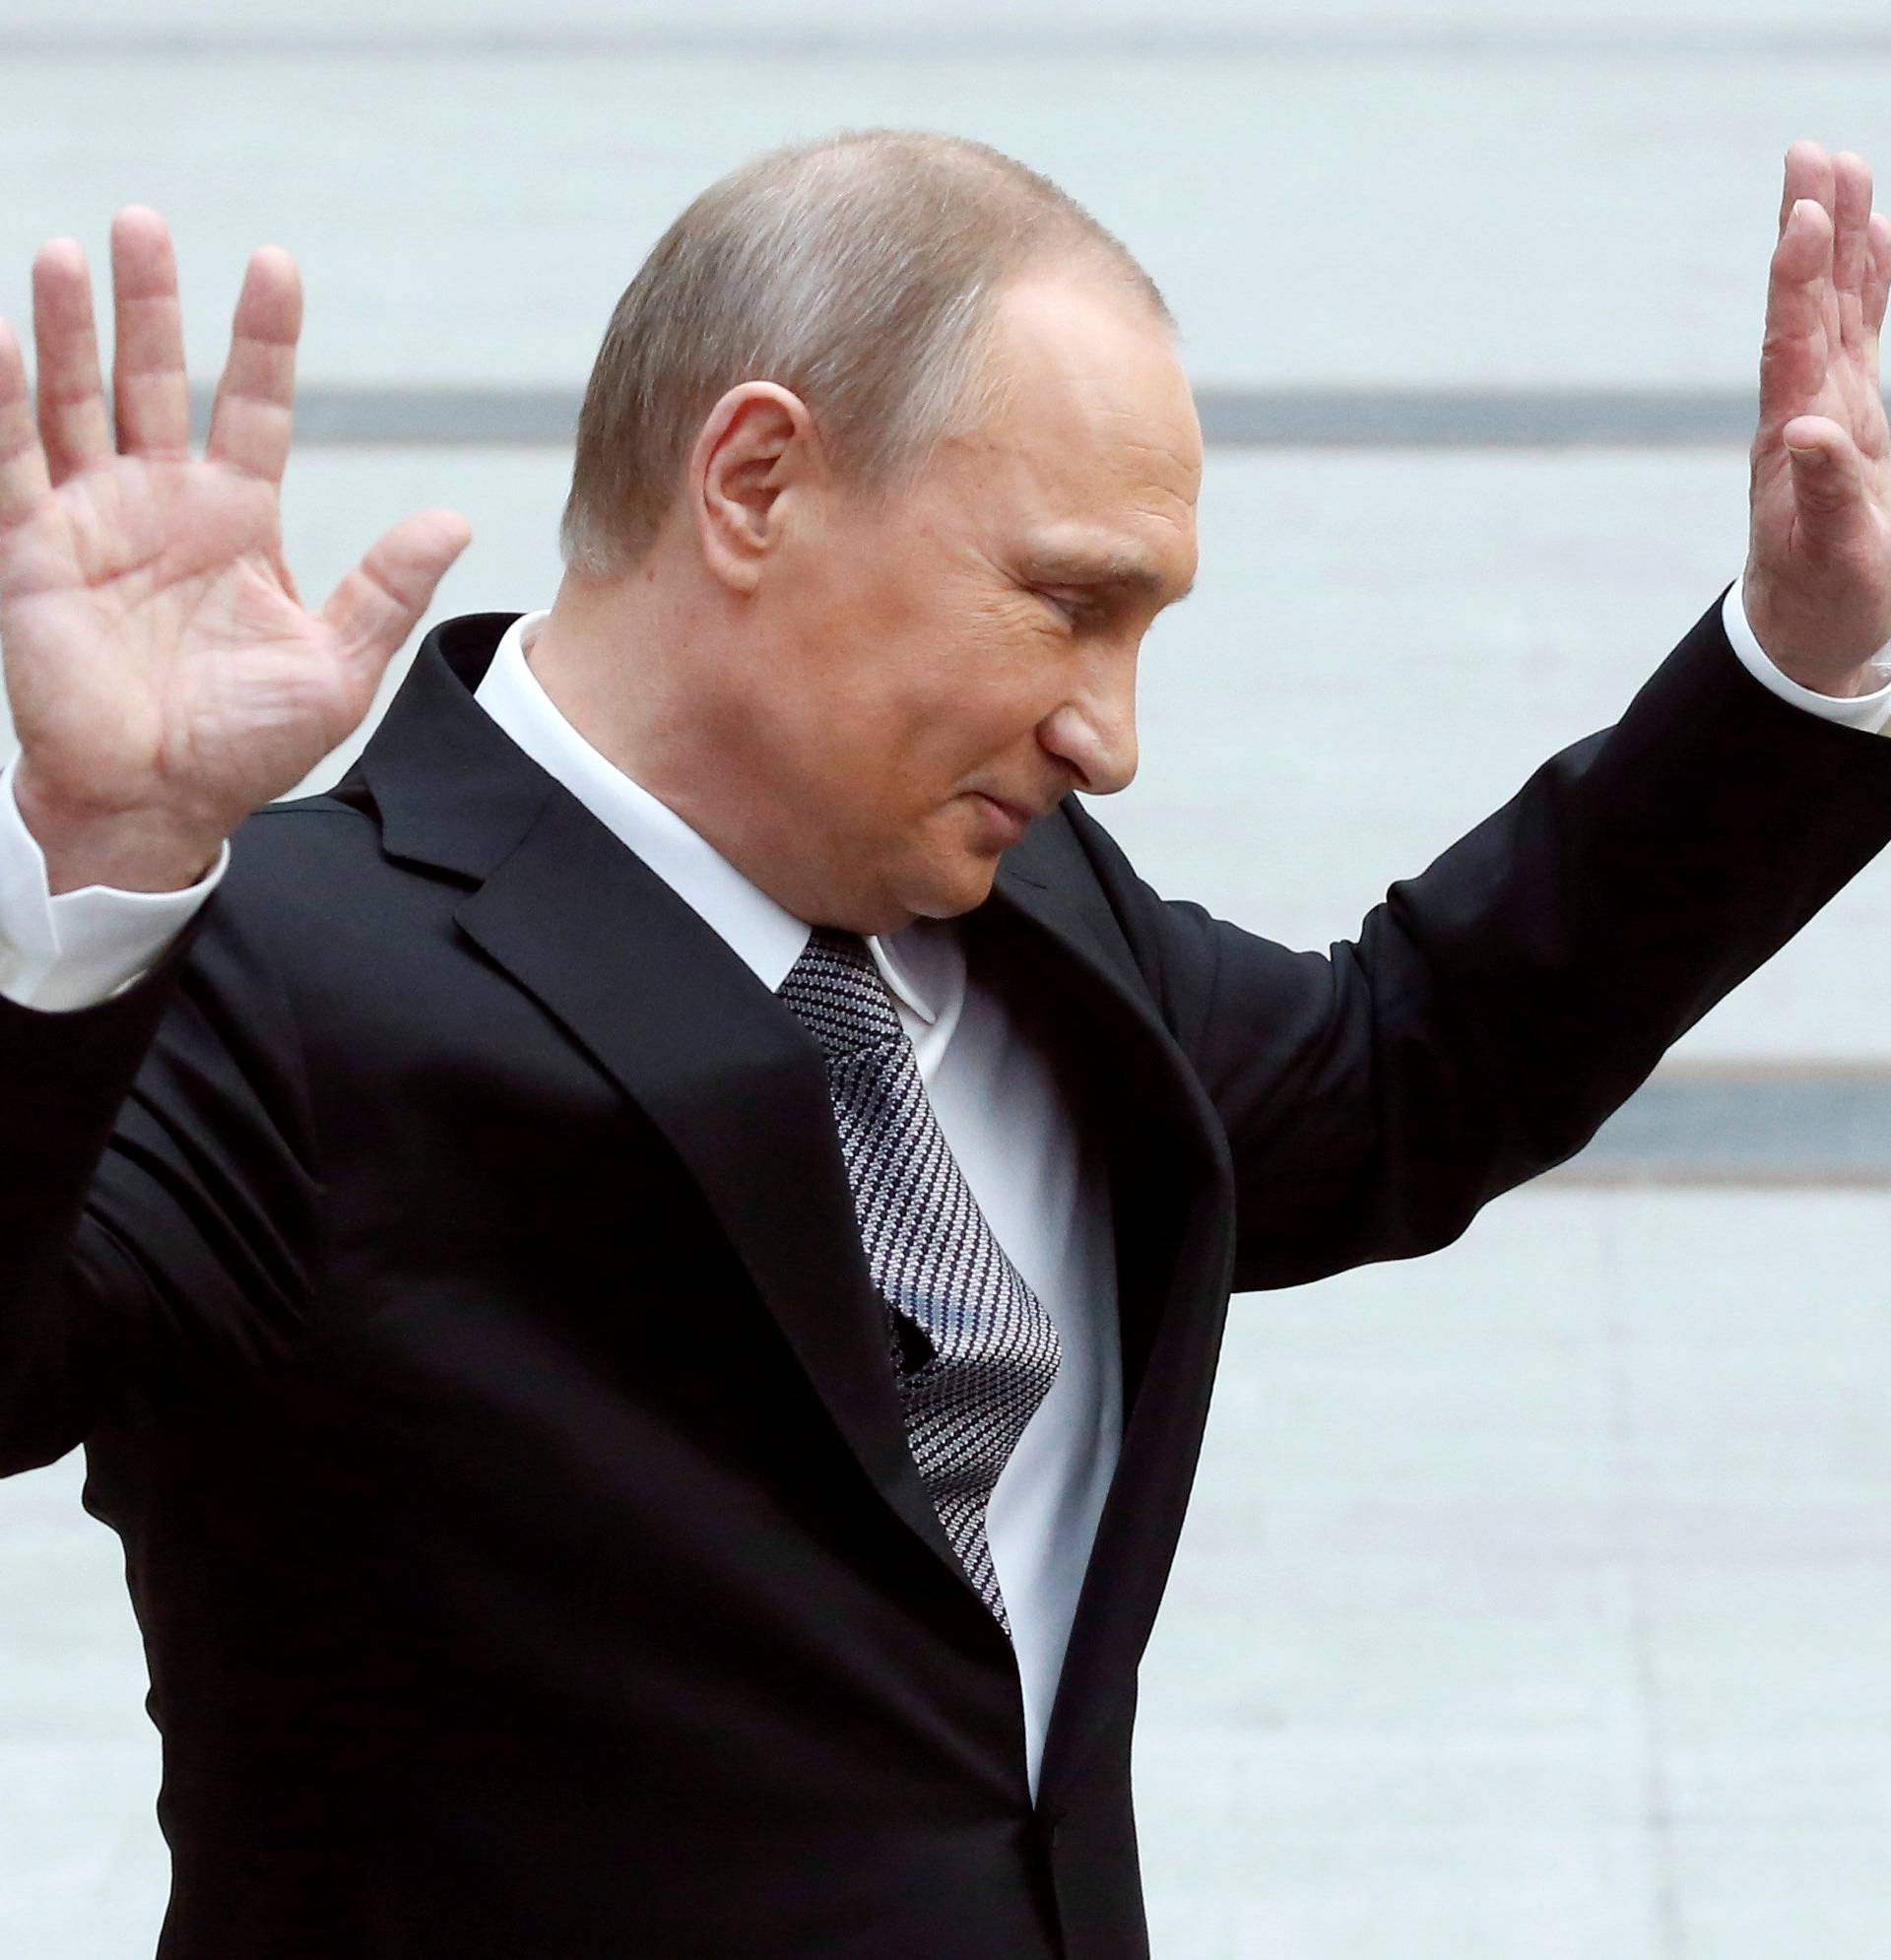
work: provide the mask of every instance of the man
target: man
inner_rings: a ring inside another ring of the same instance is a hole
[[[1201,436],[1160,297],[1122,246],[1041,178],[975,143],[867,131],[764,158],[708,190],[660,242],[619,306],[588,390],[563,536],[568,573],[549,614],[451,620],[432,633],[359,765],[330,794],[268,808],[351,729],[467,533],[442,511],[395,527],[317,614],[301,608],[276,527],[300,302],[285,253],[252,259],[203,459],[190,457],[173,263],[156,214],[126,211],[113,229],[115,439],[103,404],[83,259],[60,241],[35,264],[36,408],[15,343],[0,339],[0,628],[22,752],[0,799],[0,919],[14,947],[0,1026],[10,1170],[0,1186],[0,1470],[88,1448],[88,1503],[120,1532],[150,1659],[174,1879],[168,1956],[1143,1955],[1129,1775],[1136,1674],[1185,1510],[1227,1295],[1445,1244],[1489,1197],[1573,1153],[1703,1011],[1768,955],[1891,837],[1891,694],[1869,663],[1891,635],[1891,485],[1876,358],[1891,253],[1861,160],[1794,147],[1772,266],[1748,563],[1610,729],[1575,745],[1328,956],[1291,952],[1149,891],[1078,801],[1131,780],[1137,645],[1194,577]]]

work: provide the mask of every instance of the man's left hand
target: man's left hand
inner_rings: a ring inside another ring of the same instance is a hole
[[[1891,639],[1891,444],[1879,375],[1879,341],[1891,279],[1891,219],[1873,212],[1871,171],[1861,157],[1799,141],[1787,153],[1778,240],[1771,263],[1760,375],[1759,424],[1751,454],[1751,531],[1741,597],[1761,648],[1793,681],[1823,693],[1849,698],[1881,687],[1888,676],[1867,664]]]

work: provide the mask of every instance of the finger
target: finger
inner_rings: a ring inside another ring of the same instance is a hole
[[[1821,145],[1802,139],[1791,146],[1785,156],[1783,190],[1779,218],[1779,233],[1783,235],[1789,224],[1793,206],[1802,199],[1811,199],[1830,210],[1834,200],[1834,177],[1832,160]]]
[[[1848,433],[1838,423],[1826,417],[1804,416],[1792,420],[1782,432],[1791,467],[1798,529],[1806,551],[1814,556],[1856,532],[1865,508],[1867,492],[1863,460]]]
[[[150,208],[133,206],[118,213],[111,229],[115,332],[113,374],[118,449],[125,454],[176,457],[189,454],[189,406],[174,253],[165,221]]]
[[[1762,431],[1775,427],[1792,416],[1802,413],[1817,397],[1825,381],[1831,350],[1825,301],[1829,291],[1833,234],[1830,217],[1816,201],[1799,200],[1772,256],[1760,366],[1759,411]]]
[[[341,640],[344,658],[364,667],[377,678],[424,614],[441,577],[470,540],[470,526],[457,512],[435,509],[412,515],[385,534],[337,587],[321,616]]]
[[[293,259],[280,247],[263,247],[252,255],[235,310],[231,344],[213,407],[206,455],[278,485],[288,460],[293,423],[295,349],[302,318],[301,283]]]
[[[1887,296],[1891,294],[1891,218],[1873,212],[1867,229],[1867,269],[1861,294],[1862,317],[1866,331],[1875,336],[1881,332],[1886,313]]]
[[[1872,180],[1868,165],[1857,154],[1846,151],[1833,160],[1835,180],[1833,271],[1832,276],[1844,346],[1855,351],[1862,345],[1863,331],[1862,294],[1868,258],[1867,229],[1871,212]]]
[[[34,419],[22,351],[11,325],[0,319],[0,533],[26,518],[50,491],[50,481]]]
[[[62,238],[48,241],[33,260],[33,281],[38,429],[52,483],[61,483],[75,471],[113,454],[111,429],[103,395],[89,268],[77,240]]]

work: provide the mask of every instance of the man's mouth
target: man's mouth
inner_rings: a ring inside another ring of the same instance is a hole
[[[987,812],[990,819],[990,834],[1002,845],[1008,845],[1020,840],[1038,813],[1029,807],[975,790],[971,795]]]

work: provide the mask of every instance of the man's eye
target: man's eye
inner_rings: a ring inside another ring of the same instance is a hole
[[[1053,592],[1041,591],[1040,595],[1075,624],[1095,610],[1094,603],[1086,600],[1061,597]]]

